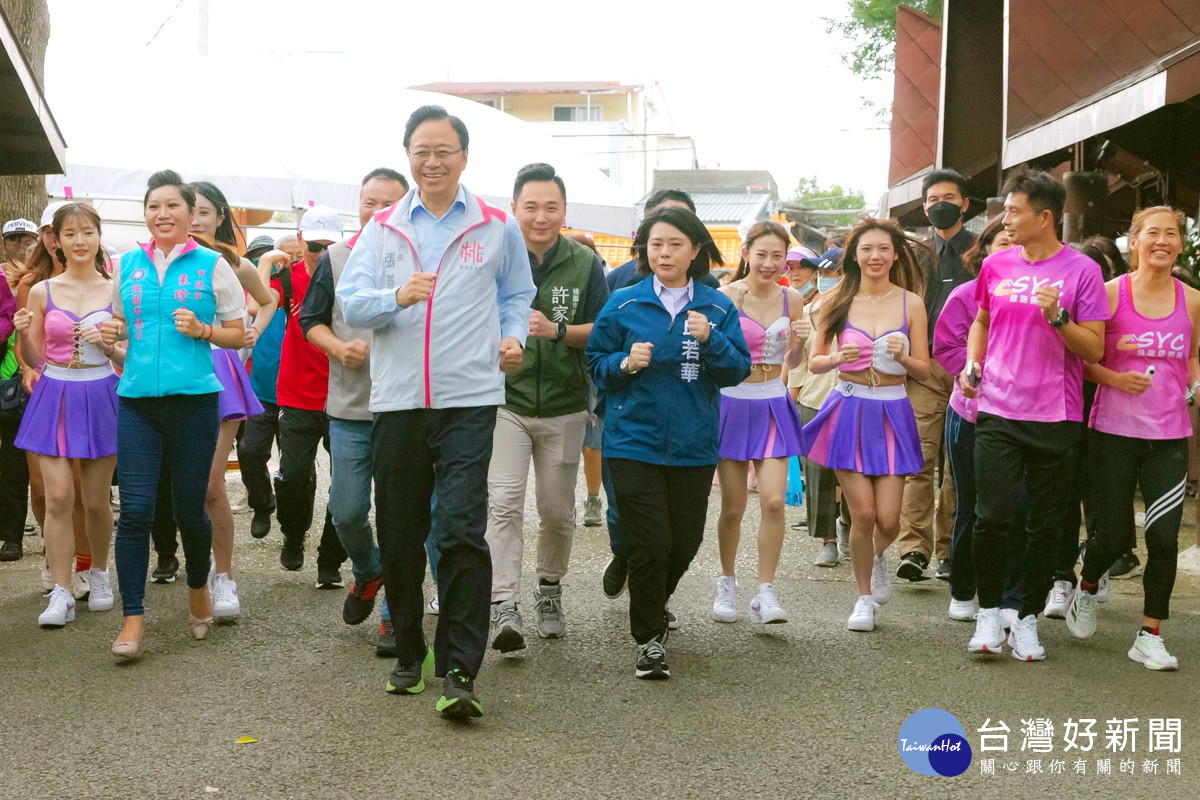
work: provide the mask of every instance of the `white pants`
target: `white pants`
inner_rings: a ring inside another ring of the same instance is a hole
[[[486,539],[490,549],[493,568],[492,602],[519,601],[522,568],[525,497],[531,460],[533,465],[539,524],[537,568],[538,578],[556,582],[566,574],[575,530],[575,492],[582,445],[588,418],[588,411],[547,418],[536,418],[517,415],[501,407],[497,414],[488,480],[489,506]]]

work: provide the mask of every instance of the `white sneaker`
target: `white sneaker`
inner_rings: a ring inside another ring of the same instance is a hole
[[[875,602],[881,605],[887,603],[890,599],[892,591],[892,580],[885,555],[874,557],[870,583],[872,595]]]
[[[46,611],[39,615],[38,624],[44,628],[57,628],[62,627],[75,619],[75,600],[69,591],[59,585],[55,585],[51,593]]]
[[[1179,661],[1166,650],[1161,637],[1140,630],[1133,646],[1128,652],[1129,658],[1142,664],[1149,669],[1170,671],[1176,669]]]
[[[210,587],[213,619],[237,617],[240,613],[240,603],[236,582],[229,577],[227,573],[221,572],[213,575],[210,581]]]
[[[750,622],[756,624],[775,624],[788,622],[787,613],[779,603],[775,595],[772,584],[760,584],[760,591],[750,605]]]
[[[90,587],[88,581],[88,572],[84,571],[74,572],[72,576],[72,593],[74,598],[78,600],[86,600],[90,591]]]
[[[1015,622],[1008,638],[1008,643],[1012,650],[1012,654],[1015,659],[1025,661],[1040,661],[1045,659],[1046,653],[1044,647],[1039,643],[1037,628],[1037,617],[1032,614]]]
[[[40,573],[40,584],[43,591],[48,595],[53,589],[55,585],[48,566],[44,566]]]
[[[731,576],[722,576],[717,580],[716,598],[713,604],[713,617],[715,621],[729,623],[737,621],[738,615],[736,604],[736,579]]]
[[[968,644],[968,652],[973,653],[996,654],[1002,654],[1004,637],[1003,622],[1000,609],[995,608],[981,610],[975,615],[976,629]]]
[[[1010,608],[1003,608],[999,611],[1003,629],[1009,633],[1016,622],[1018,618],[1018,610]]]
[[[874,630],[875,625],[875,612],[879,609],[879,605],[871,595],[862,595],[858,599],[847,623],[848,630],[865,632]]]
[[[951,598],[949,606],[948,614],[951,619],[962,621],[969,621],[975,618],[977,611],[976,605],[974,599],[963,601]]]
[[[96,612],[111,610],[114,604],[114,596],[108,571],[91,568],[88,573],[89,587],[88,610]]]
[[[1056,580],[1048,596],[1043,615],[1049,618],[1064,619],[1072,599],[1073,588],[1070,582],[1063,580]]]
[[[1072,635],[1080,639],[1086,639],[1093,635],[1096,629],[1096,615],[1098,600],[1096,595],[1086,592],[1081,585],[1075,588],[1066,616],[1066,625]]]
[[[1109,575],[1106,571],[1101,577],[1097,583],[1097,590],[1095,594],[1097,602],[1104,603],[1109,599]]]
[[[248,503],[248,498],[243,497],[235,503],[231,504],[231,512],[234,514],[244,514],[250,512],[250,507]]]

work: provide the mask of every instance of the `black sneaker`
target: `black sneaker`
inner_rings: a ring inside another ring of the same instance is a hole
[[[158,555],[156,565],[151,576],[152,581],[159,584],[167,584],[175,582],[178,571],[180,566],[177,557],[173,555],[170,556]]]
[[[473,680],[465,671],[456,668],[449,671],[444,680],[443,693],[436,705],[436,709],[446,717],[457,718],[478,717],[482,716],[482,706],[473,690]]]
[[[928,569],[929,565],[928,557],[916,550],[903,555],[896,573],[896,578],[907,580],[911,582],[919,582],[928,580],[932,577]]]
[[[269,534],[271,527],[271,511],[267,510],[264,511],[254,510],[250,526],[250,532],[252,537],[258,539],[264,538]]]
[[[427,648],[425,658],[417,665],[397,665],[393,670],[385,687],[385,691],[392,694],[417,694],[425,689],[425,678],[432,673],[434,665],[434,654],[432,648]]]
[[[381,621],[376,649],[375,653],[377,657],[386,658],[397,658],[397,647],[394,632],[393,623],[389,620]]]
[[[604,570],[602,581],[603,591],[606,597],[610,599],[616,599],[623,593],[627,585],[628,575],[628,563],[626,558],[614,555]]]
[[[939,561],[936,573],[936,578],[943,581],[950,582],[950,564],[949,560],[939,560]]]
[[[343,608],[343,621],[349,625],[358,625],[367,619],[373,611],[377,594],[382,584],[382,576],[377,574],[374,578],[362,583],[356,580],[352,585],[344,601]]]
[[[7,541],[0,545],[0,562],[11,562],[20,560],[23,555],[23,543],[19,540],[14,542]]]
[[[1136,554],[1129,550],[1122,554],[1113,564],[1109,570],[1109,577],[1113,579],[1130,579],[1142,574],[1144,570],[1144,568]]]
[[[661,680],[670,678],[669,668],[666,662],[665,637],[658,636],[639,646],[635,670],[635,677],[640,679],[653,680]]]
[[[304,567],[305,556],[303,542],[292,544],[285,542],[280,551],[280,564],[285,570],[294,571],[299,571]]]
[[[318,564],[317,571],[318,576],[315,585],[316,588],[322,590],[330,590],[344,588],[344,583],[338,567]]]

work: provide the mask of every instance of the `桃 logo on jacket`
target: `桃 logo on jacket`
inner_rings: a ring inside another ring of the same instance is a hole
[[[904,763],[913,771],[921,775],[952,777],[960,775],[968,769],[972,760],[972,749],[966,738],[965,729],[956,717],[942,708],[921,709],[909,716],[901,727],[898,738],[898,748]]]
[[[459,257],[464,268],[474,270],[478,270],[485,260],[484,253],[484,248],[482,244],[478,242],[463,242],[459,250]]]
[[[1039,279],[1035,276],[1021,276],[1016,278],[1006,278],[1000,282],[994,293],[995,297],[1010,296],[1010,302],[1029,302],[1028,298],[1034,296],[1041,287],[1052,286],[1061,292],[1065,285],[1063,280],[1051,281],[1047,279]]]

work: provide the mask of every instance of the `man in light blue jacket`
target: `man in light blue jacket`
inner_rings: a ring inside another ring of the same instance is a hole
[[[371,330],[370,363],[377,529],[385,586],[396,635],[397,663],[385,688],[392,693],[414,694],[424,690],[424,679],[434,667],[445,683],[436,709],[448,716],[480,716],[483,710],[473,688],[487,644],[492,565],[486,540],[487,478],[497,406],[505,402],[504,372],[520,367],[535,287],[530,274],[524,240],[516,222],[458,184],[469,154],[466,125],[439,106],[424,106],[409,116],[403,139],[417,187],[394,206],[375,215],[362,231],[337,285],[336,296],[349,326]],[[430,534],[439,553],[438,592],[441,607],[433,649],[426,644],[422,630],[425,541]],[[439,511],[431,529],[430,499]]]

